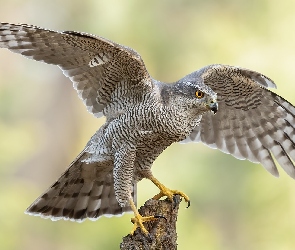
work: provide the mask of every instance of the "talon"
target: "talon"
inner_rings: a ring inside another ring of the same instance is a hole
[[[136,217],[131,218],[131,221],[134,225],[130,233],[132,236],[138,227],[139,228],[140,228],[143,233],[147,236],[149,236],[149,233],[146,228],[145,228],[143,224],[145,222],[158,220],[156,219],[160,218],[164,218],[167,220],[164,216],[158,215],[154,216],[150,216],[144,217],[139,214],[131,197],[129,200],[129,201],[132,211],[133,209],[134,215]]]
[[[149,221],[153,221],[157,219],[155,216],[143,217],[138,213],[136,213],[134,218],[131,218],[131,222],[134,224],[133,229],[132,229],[130,234],[133,235],[137,228],[139,227],[141,230],[146,236],[150,234],[149,233],[145,227],[144,227],[143,223]]]
[[[188,203],[187,208],[190,206],[190,200],[188,196],[184,193],[180,191],[176,190],[172,190],[167,188],[154,177],[153,176],[149,178],[160,190],[160,193],[154,196],[153,199],[157,199],[157,200],[164,196],[168,196],[166,197],[171,200],[174,204],[175,203],[175,199],[174,195],[179,195],[184,198],[184,200]]]
[[[187,207],[185,208],[189,208],[190,206],[190,200],[188,200],[187,203]]]
[[[173,205],[174,203],[173,209],[175,209],[178,202],[179,203],[178,199],[177,201],[175,194],[173,197]],[[187,204],[187,207],[185,208],[189,208],[190,206],[190,200],[186,200]]]
[[[167,222],[167,218],[163,216],[159,215],[155,215],[154,218],[159,219],[157,218],[162,218],[166,220]]]

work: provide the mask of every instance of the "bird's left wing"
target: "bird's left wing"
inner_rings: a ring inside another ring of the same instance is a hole
[[[295,169],[292,161],[295,161],[295,107],[283,98],[267,89],[267,87],[276,87],[273,81],[260,73],[245,69],[231,66],[221,65],[211,65],[189,75],[191,77],[195,75],[202,78],[205,84],[212,88],[217,94],[218,108],[218,112],[214,115],[207,113],[203,116],[199,126],[197,126],[184,142],[202,142],[213,148],[216,148],[224,152],[232,155],[239,159],[247,159],[256,163],[260,163],[273,175],[278,176],[279,174],[274,162],[274,158],[291,177],[295,178]]]
[[[57,32],[30,25],[22,24],[18,24],[0,23],[0,48],[7,48],[13,52],[21,54],[28,58],[59,66],[65,75],[70,78],[81,99],[86,106],[88,111],[98,117],[103,116],[103,109],[112,102],[114,98],[118,99],[124,95],[128,89],[138,87],[142,92],[146,91],[149,92],[153,87],[150,77],[140,56],[136,51],[103,38],[89,34],[71,31]]]

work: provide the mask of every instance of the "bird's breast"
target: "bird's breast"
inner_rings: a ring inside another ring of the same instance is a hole
[[[146,119],[148,122],[148,126],[146,128],[160,134],[167,139],[172,139],[175,141],[177,141],[185,139],[195,127],[202,117],[200,116],[193,117],[186,113],[176,109],[171,109],[164,107],[158,107],[158,108],[150,111],[147,115],[150,118]]]

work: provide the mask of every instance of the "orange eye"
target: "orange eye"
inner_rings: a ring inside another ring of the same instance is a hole
[[[198,90],[198,92],[197,90],[195,94],[196,96],[196,97],[200,99],[204,97],[204,92]]]

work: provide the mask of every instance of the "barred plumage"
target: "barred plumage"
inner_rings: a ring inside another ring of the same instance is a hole
[[[56,183],[52,186],[28,208],[27,213],[57,219],[82,220],[86,218],[96,219],[103,215],[117,215],[133,210],[137,219],[139,215],[134,211],[132,199],[136,202],[136,183],[143,178],[150,178],[162,191],[156,198],[173,193],[162,185],[152,176],[151,169],[152,163],[165,148],[177,141],[188,142],[202,142],[213,148],[217,148],[240,159],[247,159],[256,163],[260,163],[271,173],[277,177],[278,173],[273,156],[291,177],[295,178],[295,170],[292,160],[295,161],[295,107],[281,97],[265,88],[276,86],[271,79],[257,72],[237,67],[216,64],[210,65],[192,73],[172,84],[163,83],[151,78],[139,54],[132,49],[94,35],[70,31],[56,32],[29,25],[0,23],[0,47],[8,49],[32,59],[59,66],[67,77],[69,77],[88,111],[98,117],[105,115],[107,119],[106,123],[95,133],[81,153]],[[138,221],[137,226],[144,228]],[[188,197],[181,193],[187,201]]]

